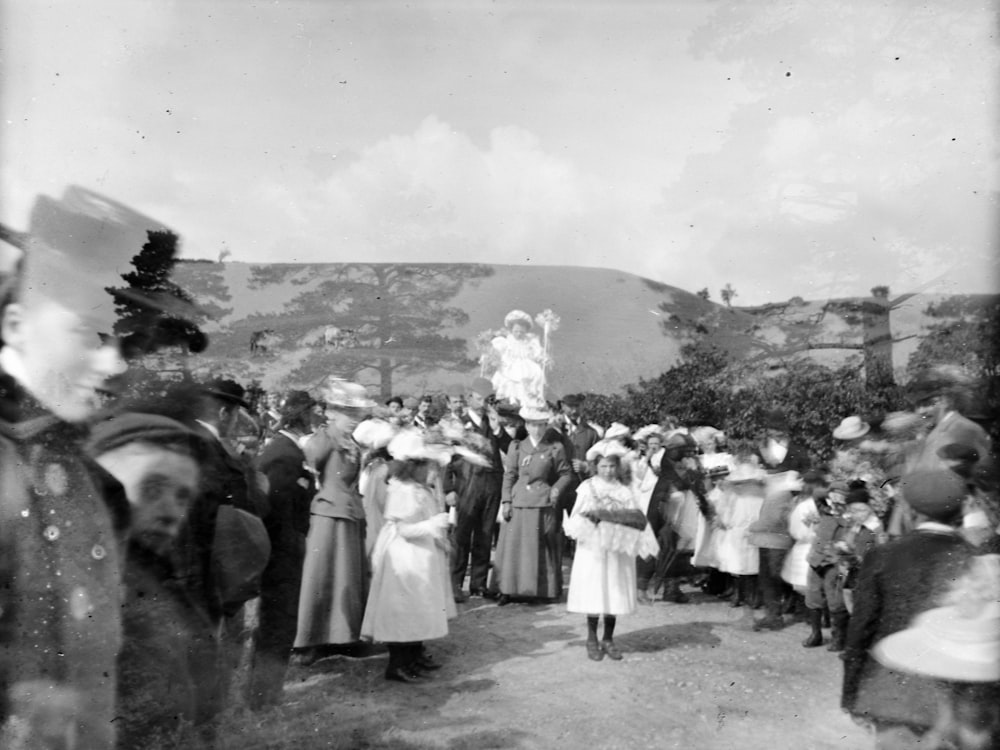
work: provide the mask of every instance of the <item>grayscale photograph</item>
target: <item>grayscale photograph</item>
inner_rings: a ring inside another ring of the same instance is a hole
[[[1000,4],[993,0],[169,0],[0,0],[0,750],[921,750],[1000,750]]]

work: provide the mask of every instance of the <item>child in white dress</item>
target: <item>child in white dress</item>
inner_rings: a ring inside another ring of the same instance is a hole
[[[372,552],[373,577],[361,630],[362,637],[387,644],[390,657],[385,679],[402,682],[415,682],[438,666],[424,651],[422,641],[444,637],[448,632],[448,619],[456,615],[448,570],[448,515],[434,491],[438,471],[451,459],[451,453],[442,446],[426,445],[418,430],[403,430],[389,442],[387,449],[393,460],[390,466],[383,525]]]
[[[596,476],[584,481],[577,489],[577,496],[572,515],[564,524],[565,533],[576,540],[577,545],[572,567],[567,606],[568,611],[586,614],[588,627],[587,652],[589,658],[599,662],[605,655],[614,660],[622,660],[622,654],[612,641],[617,615],[634,613],[637,601],[635,557],[656,557],[659,546],[631,489],[621,481],[621,461],[626,449],[614,441],[599,444],[587,452],[587,461],[596,461]],[[597,637],[598,622],[602,615],[604,623],[603,637],[599,644]]]

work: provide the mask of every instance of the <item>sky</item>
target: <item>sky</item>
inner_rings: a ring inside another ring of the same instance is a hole
[[[67,184],[83,185],[133,206],[177,231],[185,257],[261,262],[472,262],[591,266],[625,270],[691,291],[733,288],[735,304],[867,294],[872,285],[889,285],[894,292],[1000,292],[998,257],[997,84],[1000,70],[995,3],[972,0],[815,3],[766,0],[463,2],[239,2],[232,0],[47,2],[43,0],[0,0],[0,222],[24,230],[36,194],[59,195]]]

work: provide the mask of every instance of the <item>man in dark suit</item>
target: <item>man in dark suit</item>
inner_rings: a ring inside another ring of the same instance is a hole
[[[872,548],[862,562],[854,595],[854,610],[849,621],[844,658],[842,707],[857,719],[875,723],[877,748],[914,748],[936,717],[942,688],[931,680],[893,671],[871,657],[870,648],[881,639],[907,627],[916,615],[938,605],[937,599],[961,573],[973,551],[958,533],[966,484],[953,473],[940,469],[913,472],[902,479],[901,486],[915,515],[916,525],[913,531],[884,545]]]
[[[285,400],[276,433],[257,458],[256,467],[268,480],[268,512],[263,518],[271,544],[271,555],[262,577],[259,611],[259,624],[249,683],[249,706],[255,710],[278,704],[289,658],[296,634],[297,616],[306,538],[309,526],[309,509],[313,494],[311,474],[305,466],[305,457],[300,445],[302,438],[311,432],[311,417],[316,401],[306,391],[292,391]]]
[[[452,533],[453,555],[451,563],[452,584],[456,601],[463,601],[466,597],[462,588],[467,569],[470,577],[470,593],[473,597],[486,595],[494,525],[498,516],[503,472],[503,455],[511,441],[510,435],[502,429],[496,411],[487,401],[493,394],[492,382],[484,378],[476,378],[467,390],[464,410],[459,415],[464,432],[478,436],[482,451],[489,462],[489,466],[479,466],[460,458],[453,463],[448,485],[454,494],[450,498],[456,509],[455,525]]]

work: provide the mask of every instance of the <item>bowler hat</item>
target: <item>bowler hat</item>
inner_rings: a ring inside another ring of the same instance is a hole
[[[476,377],[470,385],[469,390],[485,398],[494,395],[494,390],[493,385],[490,380],[483,377]]]
[[[282,412],[282,424],[287,424],[311,409],[315,406],[317,402],[307,391],[301,390],[293,390],[288,393],[281,410]]]
[[[249,403],[245,399],[245,389],[234,380],[227,378],[217,378],[205,384],[202,390],[205,394],[231,404],[235,404],[244,408],[250,408]]]
[[[572,407],[578,407],[584,402],[585,398],[582,394],[566,394],[561,400],[562,403]]]
[[[519,407],[516,403],[506,400],[504,400],[497,403],[495,407],[498,415],[502,417],[508,418],[519,417]]]

